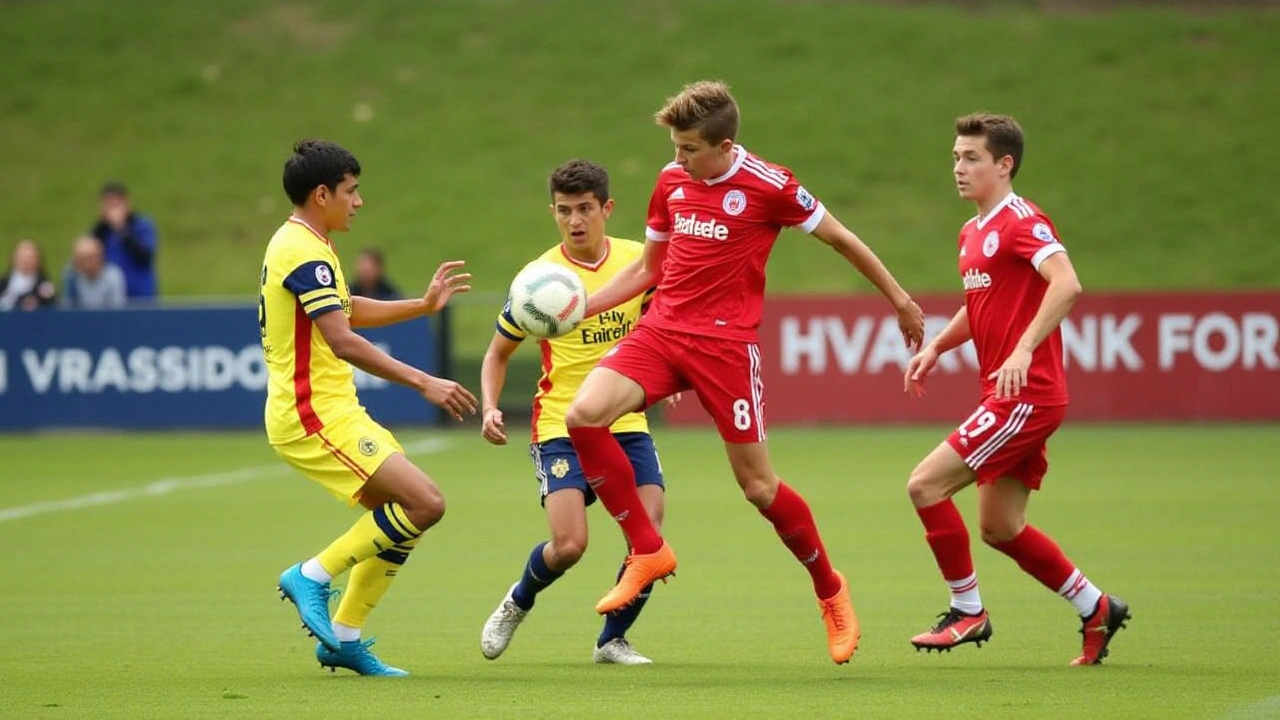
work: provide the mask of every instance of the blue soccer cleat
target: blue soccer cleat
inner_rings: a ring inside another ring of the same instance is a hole
[[[374,638],[362,641],[341,642],[338,652],[331,651],[322,644],[317,644],[316,657],[322,668],[327,668],[334,672],[340,667],[352,670],[362,676],[393,677],[402,677],[410,675],[407,671],[386,665],[368,649],[376,642]]]
[[[305,577],[301,571],[301,562],[285,570],[280,576],[278,588],[282,598],[291,601],[296,607],[304,629],[328,648],[339,649],[339,641],[333,633],[329,610],[329,601],[333,592],[328,583],[319,583]]]

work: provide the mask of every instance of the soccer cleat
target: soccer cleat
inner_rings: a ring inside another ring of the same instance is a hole
[[[833,661],[837,664],[847,663],[856,651],[860,637],[860,627],[851,600],[847,581],[842,574],[837,572],[840,582],[840,590],[829,599],[819,599],[818,603],[827,632],[829,653]]]
[[[527,615],[529,611],[520,608],[513,600],[513,591],[519,584],[512,585],[500,604],[493,612],[483,626],[481,638],[481,650],[485,658],[492,660],[501,656],[510,643],[517,628]]]
[[[643,665],[652,664],[652,660],[638,653],[625,638],[615,638],[610,640],[603,645],[595,648],[593,652],[593,661],[598,664]]]
[[[329,610],[329,601],[333,593],[328,583],[319,583],[305,577],[301,572],[301,562],[285,570],[280,577],[278,587],[282,597],[292,602],[296,607],[304,629],[328,648],[336,650],[339,646],[339,641],[333,633]]]
[[[1089,617],[1083,619],[1080,632],[1083,636],[1083,645],[1082,654],[1071,662],[1071,666],[1098,665],[1109,655],[1108,645],[1115,633],[1126,626],[1126,621],[1131,619],[1128,605],[1116,596],[1103,594],[1099,600],[1097,607]]]
[[[973,643],[978,647],[991,638],[993,631],[989,616],[985,609],[974,615],[967,614],[955,608],[950,608],[947,612],[940,614],[941,621],[928,632],[917,635],[910,640],[918,651],[923,649],[930,653],[935,650],[939,652],[948,651],[963,643]]]
[[[352,670],[362,676],[401,677],[410,675],[407,671],[386,665],[368,649],[375,643],[374,637],[363,641],[359,640],[340,643],[340,649],[336,652],[330,650],[321,643],[316,646],[316,657],[322,667],[334,672],[340,667]]]
[[[677,563],[675,553],[665,541],[656,552],[645,554],[630,553],[625,561],[625,569],[614,588],[601,598],[595,608],[597,613],[602,614],[613,612],[632,603],[645,587],[658,580],[663,580],[674,573]]]

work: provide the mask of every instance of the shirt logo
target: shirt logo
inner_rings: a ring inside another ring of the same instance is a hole
[[[962,275],[963,286],[966,291],[971,290],[980,290],[988,288],[992,285],[992,279],[990,275],[975,268],[971,268]]]
[[[720,241],[726,241],[729,236],[729,228],[714,219],[699,220],[697,213],[686,216],[677,213],[675,217],[674,232],[690,236]]]
[[[997,232],[993,230],[985,237],[983,244],[983,254],[989,258],[995,255],[999,246],[999,237]]]
[[[668,195],[668,201],[679,199],[685,199],[685,195],[682,187],[678,187]]]
[[[327,287],[332,285],[333,281],[332,275],[327,265],[321,264],[316,266],[315,271],[315,276],[318,283],[323,286]]]
[[[812,211],[816,207],[817,201],[803,186],[799,186],[796,192],[796,199],[799,205],[806,211]]]
[[[1046,243],[1052,243],[1057,241],[1051,230],[1045,223],[1036,223],[1033,228],[1032,233],[1034,237]]]
[[[730,215],[735,216],[739,215],[746,209],[747,203],[747,199],[744,193],[740,190],[734,189],[725,194],[722,204],[724,211]]]

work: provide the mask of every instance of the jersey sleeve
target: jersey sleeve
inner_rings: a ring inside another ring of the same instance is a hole
[[[1020,257],[1029,261],[1036,270],[1048,257],[1067,250],[1058,238],[1056,230],[1049,219],[1041,214],[1037,213],[1019,222],[1018,230],[1013,243],[1013,250]]]
[[[511,340],[517,342],[521,342],[526,336],[526,334],[515,321],[511,311],[511,301],[508,299],[498,317],[496,321],[496,329],[498,333]]]
[[[671,228],[666,185],[663,175],[660,174],[655,184],[654,190],[649,203],[646,224],[646,240],[661,242],[669,240]]]
[[[816,198],[793,176],[789,176],[783,188],[775,195],[773,205],[773,222],[782,227],[794,227],[806,233],[812,233],[826,214],[825,206]]]
[[[336,275],[331,263],[323,259],[309,259],[298,264],[286,274],[282,283],[284,287],[297,297],[308,317],[314,319],[327,312],[342,309],[339,293],[336,288]]]

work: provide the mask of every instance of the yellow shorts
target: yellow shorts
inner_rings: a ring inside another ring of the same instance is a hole
[[[343,418],[313,434],[292,442],[272,446],[287,463],[349,505],[358,504],[366,480],[394,453],[403,453],[403,449],[390,432],[362,412]]]

